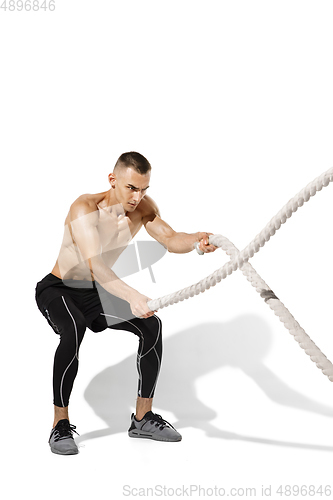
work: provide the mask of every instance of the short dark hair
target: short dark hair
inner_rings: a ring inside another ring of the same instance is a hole
[[[137,172],[142,175],[144,175],[151,171],[151,166],[148,160],[144,156],[137,152],[128,152],[122,154],[118,159],[116,163],[114,168],[120,166],[124,166],[133,168]]]

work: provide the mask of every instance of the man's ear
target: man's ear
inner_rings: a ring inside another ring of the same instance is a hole
[[[116,180],[116,176],[113,172],[109,174],[108,177],[109,182],[112,188],[115,188]]]

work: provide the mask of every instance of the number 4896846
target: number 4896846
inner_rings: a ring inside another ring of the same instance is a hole
[[[41,2],[38,0],[5,0],[1,3],[0,8],[4,11],[37,11],[41,10],[48,11],[55,11],[55,0],[45,0]]]

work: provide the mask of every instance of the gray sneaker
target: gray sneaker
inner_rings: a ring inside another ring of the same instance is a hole
[[[181,441],[182,437],[171,424],[166,421],[159,415],[155,414],[151,411],[150,411],[145,414],[145,416],[139,421],[136,419],[133,412],[131,418],[131,425],[128,431],[128,436],[135,438],[146,438],[160,441],[171,442]]]
[[[61,419],[57,424],[52,430],[49,440],[49,444],[52,452],[56,454],[65,455],[69,455],[78,454],[78,449],[73,438],[73,432],[79,434],[75,431],[76,427],[73,425],[71,425],[67,419]]]

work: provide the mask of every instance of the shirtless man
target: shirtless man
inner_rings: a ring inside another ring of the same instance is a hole
[[[139,377],[136,413],[131,415],[131,425],[128,432],[130,437],[141,437],[164,441],[181,441],[181,435],[159,415],[152,412],[152,402],[161,362],[162,350],[162,326],[160,318],[147,305],[149,298],[131,287],[117,277],[111,268],[134,236],[143,225],[149,234],[170,252],[181,253],[191,252],[197,245],[197,250],[206,253],[215,251],[217,247],[209,244],[208,235],[213,233],[200,232],[191,234],[175,232],[161,217],[156,203],[147,194],[151,173],[151,166],[147,159],[137,152],[123,153],[108,177],[112,189],[96,194],[84,194],[74,201],[65,220],[63,240],[57,261],[50,274],[46,275],[36,286],[36,301],[39,309],[55,332],[61,337],[55,354],[53,374],[54,420],[49,442],[52,452],[59,454],[78,454],[78,449],[73,438],[76,427],[69,423],[68,403],[78,368],[78,351],[87,327],[95,332],[109,328],[130,331],[139,337],[137,364]]]

